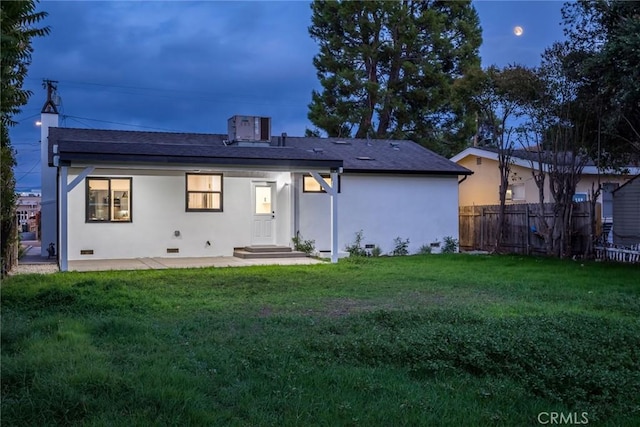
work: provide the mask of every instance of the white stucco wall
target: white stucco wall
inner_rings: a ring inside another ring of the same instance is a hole
[[[86,179],[69,193],[69,217],[68,260],[152,257],[186,257],[231,256],[234,248],[251,244],[252,195],[251,188],[252,181],[270,181],[277,182],[276,244],[289,246],[291,237],[291,211],[288,194],[291,174],[270,172],[245,174],[241,172],[223,173],[223,212],[185,212],[185,171],[120,170],[116,169],[96,169],[89,177],[132,177],[131,204],[132,223],[86,223],[85,217]],[[69,172],[69,182],[82,170],[71,168]],[[179,248],[179,254],[167,254],[167,248]],[[93,249],[94,255],[81,255],[80,250]],[[174,234],[175,230],[180,232],[179,237]]]
[[[341,178],[341,192],[339,196],[339,226],[338,249],[343,252],[347,245],[353,243],[357,231],[362,230],[364,237],[363,244],[374,244],[380,246],[384,254],[393,251],[395,237],[410,240],[409,253],[416,253],[421,246],[437,241],[443,242],[445,236],[458,237],[458,176],[443,177],[433,176],[343,174]],[[324,251],[330,249],[330,197],[324,193],[302,193],[302,183],[299,183],[299,228],[303,238],[315,240],[317,250]]]

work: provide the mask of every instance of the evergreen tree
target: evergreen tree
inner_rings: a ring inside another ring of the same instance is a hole
[[[456,149],[445,145],[452,139],[466,142],[473,134],[473,114],[467,114],[468,108],[458,95],[457,87],[465,87],[460,83],[470,71],[480,69],[478,50],[481,43],[481,31],[477,14],[470,1],[401,1],[319,1],[312,3],[312,24],[308,31],[319,46],[319,52],[313,60],[323,90],[313,91],[308,117],[315,126],[333,137],[410,138],[446,154]]]
[[[23,82],[30,64],[32,51],[31,38],[48,34],[49,28],[35,28],[34,26],[48,14],[44,12],[35,12],[35,1],[0,1],[0,28],[1,32],[0,43],[1,65],[0,94],[1,122],[0,136],[1,142],[0,162],[1,186],[0,191],[1,203],[0,208],[2,271],[3,276],[9,266],[11,247],[14,242],[16,220],[15,213],[15,180],[13,169],[16,163],[14,151],[10,143],[8,128],[16,123],[12,117],[20,111],[20,107],[27,103],[31,92],[23,89]]]

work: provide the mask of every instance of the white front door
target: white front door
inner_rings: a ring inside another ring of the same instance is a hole
[[[268,182],[266,183],[253,183],[252,188],[253,201],[252,205],[253,211],[252,240],[252,244],[257,245],[271,245],[275,244],[275,214],[276,216],[275,204],[276,184]]]

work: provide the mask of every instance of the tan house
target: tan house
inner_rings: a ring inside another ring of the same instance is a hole
[[[485,147],[470,147],[450,159],[456,163],[472,171],[473,175],[467,177],[459,183],[459,206],[482,205],[499,205],[499,188],[500,182],[497,150]],[[537,153],[525,150],[515,150],[513,154],[507,194],[507,203],[539,203],[539,192],[532,174],[532,170],[538,170]],[[640,167],[631,167],[628,175],[601,173],[599,179],[602,184],[602,191],[598,200],[602,205],[602,216],[604,221],[610,222],[613,215],[613,199],[612,192],[640,172]],[[592,187],[597,188],[598,178],[598,171],[596,166],[588,163],[583,170],[582,177],[577,186],[574,201],[588,201]],[[549,186],[549,180],[545,179],[545,202],[553,202]]]

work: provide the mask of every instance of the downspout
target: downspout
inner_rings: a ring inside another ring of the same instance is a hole
[[[465,175],[459,182],[458,180],[458,185],[459,185],[465,181],[468,177],[470,175]]]

